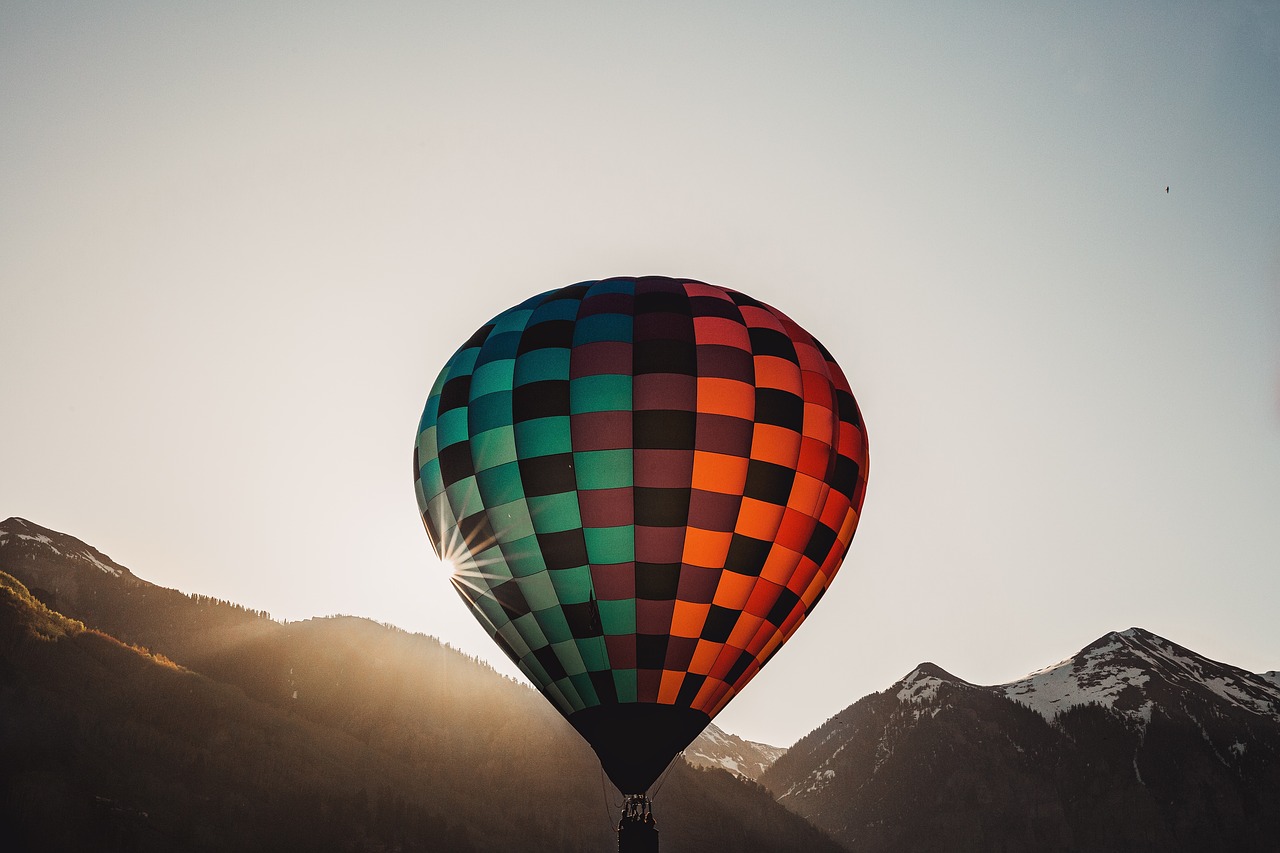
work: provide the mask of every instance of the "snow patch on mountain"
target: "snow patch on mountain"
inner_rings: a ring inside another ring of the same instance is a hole
[[[724,769],[738,776],[756,781],[787,749],[747,740],[725,732],[714,724],[709,724],[698,737],[684,751],[685,761],[696,767]]]

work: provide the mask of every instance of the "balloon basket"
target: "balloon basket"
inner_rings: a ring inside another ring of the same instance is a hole
[[[618,845],[618,853],[658,853],[659,834],[654,820],[651,800],[644,794],[628,795],[623,807],[621,819],[617,827]]]

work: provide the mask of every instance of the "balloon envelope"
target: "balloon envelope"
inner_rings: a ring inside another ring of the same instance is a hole
[[[595,749],[612,781],[625,793],[642,793],[793,633],[830,585],[853,537],[865,489],[868,445],[858,407],[842,373],[826,349],[784,314],[739,292],[690,280],[644,277],[584,282],[534,296],[485,323],[452,357],[433,386],[419,426],[414,465],[417,495],[426,529],[439,556],[454,566],[453,585],[492,638]]]

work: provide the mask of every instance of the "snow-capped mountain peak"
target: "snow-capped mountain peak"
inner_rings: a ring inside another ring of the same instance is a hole
[[[1096,704],[1148,723],[1155,703],[1178,704],[1188,692],[1206,694],[1248,711],[1280,719],[1280,690],[1276,684],[1260,676],[1208,659],[1140,628],[1131,628],[1125,631],[1108,633],[1069,658],[1000,687],[1006,696],[1053,720],[1059,713],[1077,705]]]
[[[939,687],[945,684],[957,684],[969,686],[969,683],[957,678],[931,662],[924,662],[919,665],[909,674],[893,686],[898,687],[896,697],[900,702],[915,704],[929,704],[937,699]]]
[[[18,550],[25,559],[64,557],[84,563],[111,577],[135,579],[131,572],[95,548],[74,537],[44,528],[20,517],[11,517],[0,523],[0,548]]]
[[[747,740],[725,732],[712,722],[685,750],[684,755],[687,762],[696,767],[712,767],[721,768],[742,777],[757,780],[787,749]]]

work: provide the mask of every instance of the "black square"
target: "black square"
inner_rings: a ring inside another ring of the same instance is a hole
[[[839,454],[836,458],[835,469],[830,484],[833,489],[851,499],[857,489],[859,477],[859,466],[853,459]]]
[[[657,601],[676,600],[679,582],[680,564],[637,563],[635,567],[635,598]]]
[[[524,354],[541,348],[568,348],[572,346],[574,324],[573,320],[557,319],[533,324],[525,329],[521,336],[516,355]]]
[[[632,425],[632,440],[634,449],[665,449],[690,450],[695,447],[697,412],[682,410],[638,410],[633,412]]]
[[[749,333],[753,354],[757,356],[774,356],[786,359],[794,363],[798,361],[794,346],[790,338],[781,332],[769,328],[751,327]]]
[[[683,288],[668,281],[654,277],[641,277],[636,279],[635,306],[636,313],[674,313],[689,316],[691,311],[689,297]],[[649,289],[655,285],[665,289]]]
[[[570,382],[566,380],[543,380],[516,386],[512,393],[512,417],[516,423],[545,417],[566,416],[570,415]]]
[[[573,468],[573,453],[561,453],[552,455],[518,459],[518,463],[522,483],[526,496],[531,497],[572,492],[576,489],[576,480]]]
[[[702,639],[717,643],[724,643],[729,637],[740,615],[738,611],[711,604],[708,614],[701,633]]]
[[[513,580],[503,582],[492,588],[491,592],[509,618],[513,620],[525,614],[530,612],[530,608],[517,583]]]
[[[660,527],[685,527],[687,522],[691,490],[687,488],[655,488],[635,487],[633,491],[634,499],[634,523],[639,526]]]
[[[573,568],[587,565],[588,561],[584,535],[580,528],[574,528],[569,530],[552,533],[536,533],[539,546],[539,550],[548,569],[552,570]]]
[[[686,672],[678,692],[675,704],[680,707],[691,707],[708,676]]]
[[[815,525],[813,533],[804,553],[806,557],[821,566],[824,562],[837,538],[836,532],[826,525],[819,521]]]
[[[450,445],[440,450],[438,456],[442,479],[445,487],[475,475],[469,441],[461,441]]]
[[[799,433],[803,428],[804,403],[802,398],[795,394],[778,389],[766,388],[756,388],[755,422],[775,425],[787,428]]]
[[[668,639],[667,635],[636,634],[637,669],[659,670],[664,669],[665,659]]]
[[[609,705],[618,703],[618,699],[612,671],[606,670],[604,671],[590,671],[588,675],[595,691],[600,704]]]
[[[497,543],[496,538],[488,520],[487,511],[481,510],[460,520],[458,524],[458,529],[470,553],[476,555]]]
[[[861,429],[862,423],[856,402],[852,394],[841,389],[835,389],[835,394],[840,420],[851,424]]]
[[[574,638],[579,639],[601,636],[602,630],[596,601],[593,599],[587,602],[571,604],[562,604],[561,608]]]
[[[462,345],[461,350],[482,346],[485,341],[494,328],[492,323],[481,327]]]
[[[794,470],[785,466],[752,458],[748,464],[747,475],[743,492],[743,496],[781,506],[787,505],[795,474]]]
[[[453,377],[445,383],[441,391],[438,410],[441,414],[452,409],[466,406],[468,402],[469,390],[471,382],[471,373]]]
[[[742,651],[725,678],[725,682],[732,685],[744,674],[748,668],[754,661],[754,656],[747,652]]]
[[[780,627],[800,601],[800,597],[789,589],[784,587],[781,591],[777,599],[766,618],[772,624]]]
[[[670,373],[692,376],[697,375],[697,365],[696,346],[692,340],[678,341],[665,339],[638,340],[633,343],[633,374]]]
[[[544,646],[533,651],[533,655],[546,672],[548,676],[551,680],[558,680],[566,677],[566,671],[550,646]]]
[[[724,568],[744,575],[759,576],[773,546],[772,542],[749,537],[735,532],[732,537]]]

